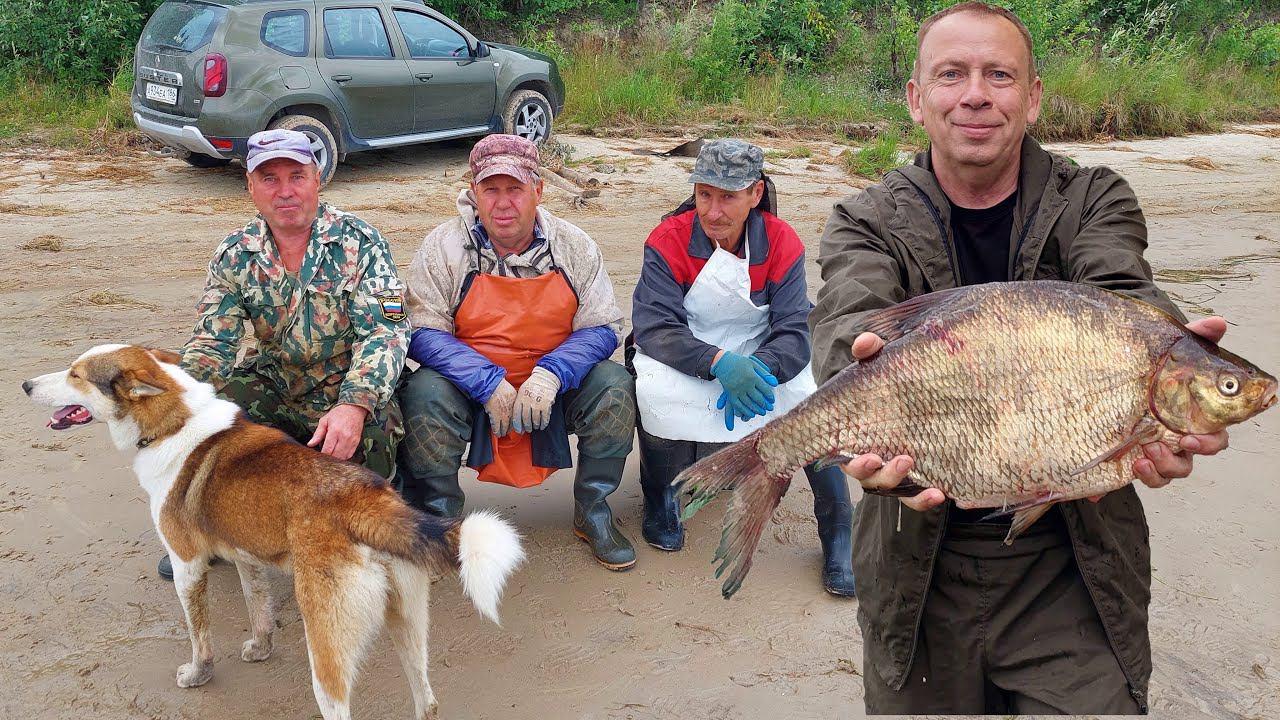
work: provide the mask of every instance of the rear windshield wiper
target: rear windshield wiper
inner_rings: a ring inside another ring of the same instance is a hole
[[[165,43],[155,43],[151,45],[149,49],[159,49],[174,50],[182,52],[191,52],[183,47]]]

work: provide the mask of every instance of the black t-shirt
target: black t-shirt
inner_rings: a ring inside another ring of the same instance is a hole
[[[1011,196],[990,208],[978,209],[963,208],[951,202],[951,228],[954,239],[961,277],[964,285],[971,285],[1009,280],[1008,271],[1011,235],[1018,194],[1014,192]]]
[[[967,285],[1007,281],[1011,235],[1017,198],[1017,192],[989,209],[970,209],[950,203],[951,226],[962,282]],[[950,523],[977,523],[995,510],[991,508],[968,510],[953,507],[950,514]],[[1011,517],[1005,516],[987,521],[1008,526]]]

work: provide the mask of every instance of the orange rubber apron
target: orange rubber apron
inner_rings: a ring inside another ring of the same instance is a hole
[[[469,285],[464,281],[465,294],[454,317],[454,333],[457,338],[507,371],[505,379],[518,389],[530,375],[538,360],[557,347],[571,334],[573,320],[578,307],[577,296],[554,260],[552,270],[535,278],[515,278],[472,272]],[[531,434],[512,431],[500,439],[490,430],[494,461],[477,468],[480,480],[521,488],[539,485],[557,469],[533,465]]]

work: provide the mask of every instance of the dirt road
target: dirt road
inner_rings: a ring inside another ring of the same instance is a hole
[[[190,655],[177,597],[153,572],[159,552],[142,491],[100,425],[60,434],[43,428],[48,413],[25,402],[18,385],[23,378],[60,368],[93,343],[125,341],[178,347],[190,331],[193,308],[213,246],[252,213],[239,169],[205,170],[142,155],[111,158],[32,150],[0,153],[0,345],[8,357],[0,371],[0,702],[3,718],[316,718],[297,611],[287,602],[273,658],[252,666],[237,658],[248,625],[234,568],[215,566],[210,583],[217,669],[212,683],[184,691],[174,685],[174,669]],[[690,525],[688,548],[677,555],[660,554],[639,542],[640,501],[634,456],[613,505],[623,528],[638,545],[639,565],[627,574],[608,574],[571,535],[571,474],[563,471],[538,488],[522,492],[465,481],[469,508],[500,507],[525,533],[532,560],[513,578],[499,628],[480,620],[451,578],[434,584],[431,679],[446,718],[844,718],[861,716],[863,663],[855,603],[823,594],[811,494],[801,481],[786,497],[742,591],[729,603],[721,599],[709,563],[719,532],[720,506],[703,511]],[[1196,476],[1159,491],[1139,488],[1148,509],[1154,555],[1152,712],[1158,717],[1259,718],[1280,716],[1280,469],[1280,411],[1234,430],[1230,452],[1197,462]],[[1224,344],[1274,373],[1280,360],[1280,131],[1256,127],[1221,136],[1055,147],[1087,165],[1107,164],[1121,171],[1137,189],[1151,225],[1150,259],[1162,284],[1194,315],[1215,312],[1233,322]],[[666,148],[673,140],[634,141],[568,137],[578,168],[606,182],[602,195],[579,209],[559,190],[548,188],[546,205],[586,230],[602,245],[621,303],[628,312],[644,239],[659,217],[686,197],[689,160],[635,156],[631,147]],[[323,197],[366,218],[390,237],[402,267],[428,229],[450,216],[470,145],[458,143],[352,156]],[[781,209],[809,244],[811,289],[817,290],[816,240],[832,203],[857,188],[835,161],[838,145],[760,139],[769,150],[809,149],[809,157],[771,158]],[[389,643],[377,644],[353,701],[358,718],[408,717],[411,699]]]

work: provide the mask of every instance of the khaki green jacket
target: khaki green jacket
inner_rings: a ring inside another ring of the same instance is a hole
[[[887,173],[882,182],[836,204],[823,232],[819,261],[824,282],[811,317],[814,368],[821,383],[851,362],[850,347],[868,313],[915,296],[963,284],[950,231],[949,202],[935,179],[927,151],[912,164]],[[1121,177],[1107,168],[1081,168],[1067,158],[1049,153],[1028,137],[1023,141],[1017,209],[1010,239],[1010,277],[1015,280],[1060,279],[1100,286],[1149,302],[1181,318],[1181,313],[1154,283],[1143,253],[1148,244],[1145,221],[1133,191]],[[855,572],[859,579],[859,618],[871,663],[889,685],[900,689],[913,660],[922,609],[946,523],[947,505],[925,513],[902,511],[900,532],[898,500],[868,495],[859,505],[855,525]],[[1150,593],[1150,555],[1146,519],[1135,490],[1130,486],[1106,495],[1100,503],[1078,501],[1061,505],[1082,574],[1135,699],[1144,709],[1151,668],[1147,616]]]

